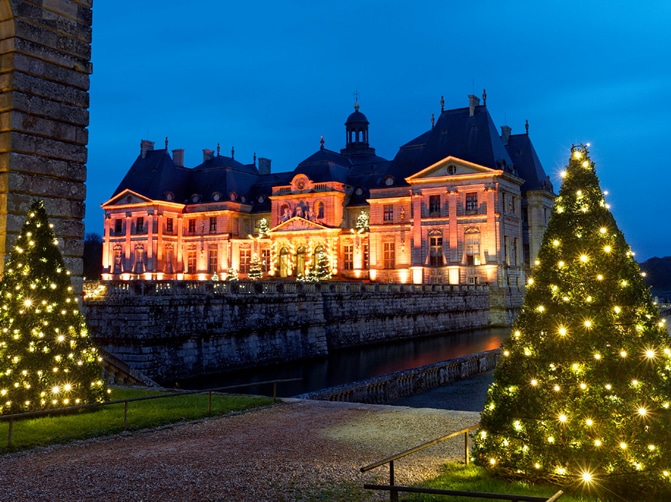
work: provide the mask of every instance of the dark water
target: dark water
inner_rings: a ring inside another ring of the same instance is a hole
[[[499,348],[503,340],[509,332],[509,328],[491,328],[458,333],[440,334],[423,338],[334,351],[327,357],[254,369],[183,380],[178,382],[179,387],[186,389],[202,389],[279,379],[302,378],[301,382],[278,383],[277,396],[287,397],[416,367],[488,350]],[[235,391],[266,395],[272,395],[272,385],[261,385]]]

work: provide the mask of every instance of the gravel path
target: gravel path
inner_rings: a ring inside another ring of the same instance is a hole
[[[0,500],[23,501],[225,501],[388,500],[388,494],[375,494],[361,488],[364,482],[387,482],[389,469],[385,466],[364,474],[359,472],[359,467],[477,422],[479,413],[407,407],[288,400],[282,404],[241,414],[176,425],[155,430],[141,431],[100,439],[0,456]],[[463,459],[463,438],[446,441],[395,464],[397,483],[412,483],[435,476],[440,463],[446,459]]]

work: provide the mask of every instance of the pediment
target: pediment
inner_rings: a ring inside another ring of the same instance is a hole
[[[408,183],[425,181],[439,178],[456,177],[462,176],[467,177],[477,176],[481,175],[488,176],[498,174],[502,171],[492,169],[484,166],[466,161],[452,156],[448,156],[405,179]]]
[[[319,230],[323,230],[328,229],[328,227],[297,216],[295,216],[290,219],[280,224],[272,229],[271,230],[272,233],[279,232],[302,231]]]
[[[152,199],[139,194],[129,189],[126,189],[121,192],[106,202],[101,205],[103,208],[117,206],[122,206],[131,205],[153,203]]]

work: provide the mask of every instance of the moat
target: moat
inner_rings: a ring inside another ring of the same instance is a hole
[[[499,348],[503,340],[509,332],[509,328],[490,328],[468,331],[438,334],[431,336],[334,351],[326,357],[312,359],[296,362],[180,380],[175,384],[184,389],[201,389],[278,379],[302,378],[302,381],[279,384],[277,391],[279,396],[287,397],[353,382],[488,350]],[[241,389],[240,392],[268,395],[272,394],[272,388],[269,384]]]

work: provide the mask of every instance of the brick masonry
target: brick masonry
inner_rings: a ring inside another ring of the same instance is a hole
[[[81,287],[85,203],[85,190],[89,111],[89,85],[91,46],[92,0],[0,0],[0,164],[0,248],[6,257],[23,223],[29,206],[35,198],[43,199],[56,234],[61,241],[63,255],[77,289]],[[4,264],[3,258],[0,262],[0,273]]]
[[[343,283],[247,282],[176,282],[111,282],[85,288],[84,306],[89,327],[97,345],[159,383],[169,384],[178,379],[267,364],[295,361],[328,354],[329,350],[450,331],[489,327],[489,288],[485,286],[409,285]]]

